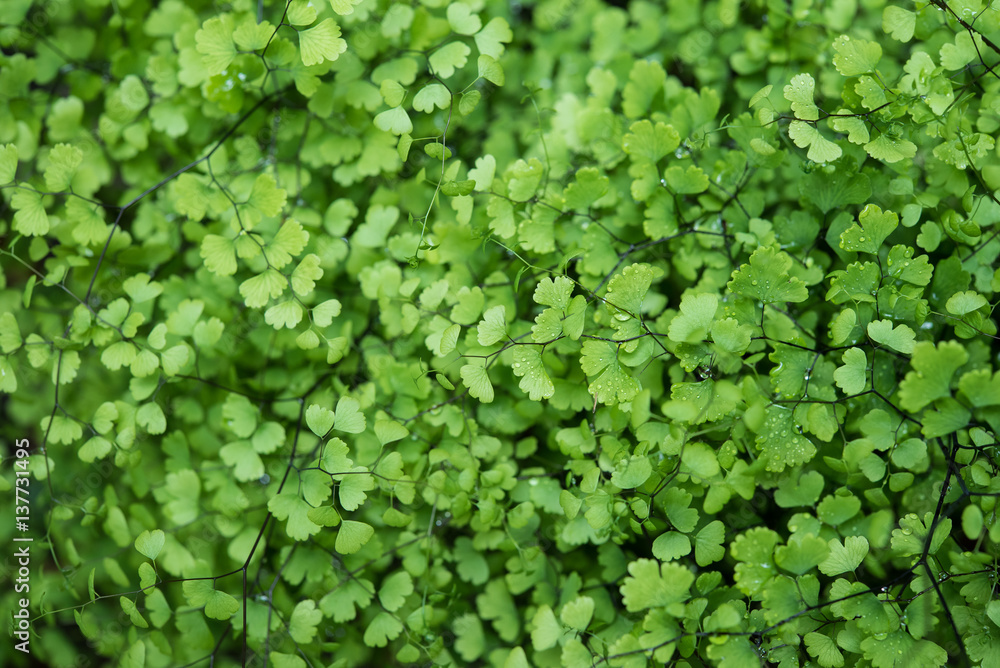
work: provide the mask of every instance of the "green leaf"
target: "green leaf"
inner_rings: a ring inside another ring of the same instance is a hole
[[[461,94],[459,101],[459,111],[462,116],[466,116],[472,113],[477,107],[482,98],[482,95],[479,90],[473,89]]]
[[[1000,405],[1000,371],[992,375],[988,367],[983,369],[976,369],[963,374],[959,382],[959,388],[974,407],[979,407]]]
[[[788,540],[787,545],[778,546],[775,551],[775,561],[779,567],[796,575],[803,575],[824,561],[829,556],[829,548],[825,540],[813,534],[796,532]]]
[[[498,59],[503,55],[505,49],[503,44],[509,43],[514,39],[509,23],[503,17],[494,17],[481,30],[474,35],[474,40],[480,53]]]
[[[316,603],[311,600],[304,600],[297,603],[290,617],[288,624],[289,634],[296,643],[305,644],[312,642],[317,633],[317,626],[322,621],[323,615],[321,611],[316,608]]]
[[[664,177],[670,189],[677,194],[695,194],[703,192],[708,189],[709,182],[708,177],[701,168],[694,166],[689,166],[685,169],[678,166],[672,166],[664,171]]]
[[[884,634],[868,637],[861,641],[860,646],[866,659],[870,661],[874,668],[900,668],[917,665],[938,667],[947,665],[949,658],[948,651],[929,640],[915,640],[911,634],[904,630],[898,630],[883,638]]]
[[[228,14],[222,14],[204,22],[201,29],[194,34],[198,52],[202,54],[202,59],[208,75],[220,74],[225,70],[237,55],[237,50],[233,39],[234,29],[232,16]]]
[[[978,60],[979,51],[984,45],[977,35],[976,44],[967,32],[960,32],[955,35],[954,43],[945,43],[940,50],[940,63],[945,70],[954,71],[965,68],[968,64]]]
[[[338,15],[349,15],[353,13],[354,9],[354,5],[360,4],[362,0],[330,0],[330,5]]]
[[[848,396],[859,394],[863,391],[867,383],[868,368],[867,357],[864,351],[859,348],[851,348],[843,353],[843,366],[838,367],[834,372],[834,379],[836,383],[843,391]]]
[[[16,145],[12,144],[6,144],[0,148],[0,185],[6,185],[14,181],[16,174],[18,159],[18,150]]]
[[[861,508],[861,501],[854,496],[849,495],[828,495],[816,506],[816,515],[823,522],[832,526],[838,526],[846,522],[855,516]]]
[[[150,434],[161,434],[165,432],[166,428],[166,420],[163,412],[160,406],[154,402],[143,404],[136,414],[136,422],[145,429]]]
[[[313,322],[320,327],[326,327],[332,324],[333,318],[339,316],[341,312],[342,306],[340,301],[336,299],[332,299],[323,302],[312,308]]]
[[[15,371],[10,365],[6,356],[0,358],[0,392],[12,394],[17,390],[18,385]]]
[[[582,295],[577,295],[571,299],[567,312],[567,315],[563,321],[563,332],[571,339],[575,341],[581,337],[585,323],[587,304],[586,298]]]
[[[810,148],[807,154],[808,160],[819,163],[833,162],[842,156],[842,150],[838,145],[823,137],[815,126],[795,119],[790,123],[788,129],[788,135],[799,148]]]
[[[620,587],[623,602],[629,612],[638,612],[647,609],[666,606],[689,598],[689,589],[694,580],[694,575],[689,569],[677,564],[669,563],[661,566],[651,559],[640,558],[630,563],[627,569],[630,576],[625,578]]]
[[[859,224],[853,225],[842,233],[840,237],[840,245],[843,250],[851,251],[864,252],[877,255],[884,241],[898,225],[898,216],[891,211],[883,212],[877,205],[869,204],[863,210],[859,216]]]
[[[157,578],[155,571],[151,565],[147,562],[143,562],[138,569],[138,573],[140,577],[140,589],[146,589],[155,585]]]
[[[536,651],[543,651],[555,646],[563,633],[563,628],[549,605],[545,604],[538,607],[532,619],[533,630],[531,634],[532,646]]]
[[[380,93],[386,104],[392,107],[397,107],[401,105],[406,95],[406,89],[396,81],[389,79],[384,79],[380,85]]]
[[[564,194],[566,206],[571,209],[579,210],[588,208],[605,195],[609,191],[610,183],[608,177],[595,168],[587,167],[580,169],[576,172],[574,182],[567,187]]]
[[[211,619],[226,620],[241,609],[241,604],[232,596],[224,592],[218,590],[214,590],[205,604],[205,615]]]
[[[623,150],[635,160],[644,160],[655,164],[662,158],[674,152],[680,144],[680,136],[673,126],[658,121],[655,126],[648,120],[641,120],[632,124],[623,139]]]
[[[671,321],[668,331],[669,338],[676,342],[698,343],[704,340],[713,324],[714,319],[718,306],[718,297],[712,293],[695,294],[687,293],[682,297],[680,307],[680,314]]]
[[[916,16],[913,12],[894,5],[889,5],[883,10],[882,21],[882,29],[894,39],[904,43],[909,41],[913,36],[915,30],[916,20]]]
[[[374,534],[374,529],[371,525],[361,522],[349,520],[344,520],[339,527],[335,544],[336,551],[341,554],[353,554],[360,550],[371,538]]]
[[[428,59],[429,64],[437,76],[444,79],[450,78],[457,69],[461,69],[466,65],[471,49],[465,44],[459,41],[455,41],[447,44],[433,52]]]
[[[395,617],[387,612],[383,611],[374,617],[367,627],[364,634],[364,644],[370,647],[384,647],[391,641],[398,637],[404,630],[403,624]]]
[[[505,307],[501,306],[496,306],[486,310],[483,314],[483,318],[479,323],[477,327],[477,339],[480,345],[487,346],[495,344],[506,337]]]
[[[350,397],[342,396],[338,401],[333,425],[333,429],[347,433],[358,434],[364,432],[366,428],[366,423],[365,416],[359,412],[360,405],[358,401]]]
[[[135,304],[153,300],[163,292],[163,286],[157,282],[151,282],[149,274],[138,274],[127,279],[123,284],[123,288]]]
[[[639,487],[647,481],[652,473],[652,467],[649,458],[644,455],[634,455],[629,458],[621,460],[615,470],[612,474],[611,479],[612,484],[623,489],[631,489]]]
[[[714,451],[706,445],[702,443],[689,443],[685,447],[682,453],[682,461],[685,471],[691,473],[700,478],[711,478],[719,473],[719,465]]]
[[[935,410],[926,412],[923,417],[923,426],[921,432],[927,439],[941,437],[968,426],[972,412],[951,397],[939,400],[935,404]]]
[[[41,236],[47,234],[50,226],[48,216],[43,205],[41,196],[35,192],[18,188],[11,196],[11,205],[15,212],[13,220],[15,230],[27,236]]]
[[[594,599],[588,596],[577,596],[576,598],[566,603],[560,612],[560,619],[564,625],[578,631],[585,631],[589,626],[594,614],[595,608],[595,603]]]
[[[618,273],[609,281],[605,300],[605,304],[611,314],[617,321],[623,322],[632,318],[636,318],[641,314],[644,300],[654,278],[659,275],[657,270],[647,264],[633,264],[626,267]]]
[[[291,25],[296,26],[310,25],[314,22],[317,16],[317,10],[309,0],[292,0],[287,9],[286,15],[286,19]]]
[[[494,399],[494,389],[485,366],[473,364],[468,364],[461,367],[460,374],[464,384],[469,390],[469,394],[484,403],[491,403]]]
[[[809,655],[817,659],[818,663],[825,668],[839,668],[844,666],[844,658],[834,639],[829,636],[822,633],[814,632],[809,632],[803,638]]]
[[[471,179],[459,181],[451,181],[443,185],[441,190],[442,194],[452,197],[465,196],[472,194],[475,189],[476,182]]]
[[[673,561],[689,554],[692,550],[691,543],[687,536],[675,531],[669,531],[660,535],[654,540],[651,548],[653,555],[662,561]]]
[[[519,160],[510,168],[509,193],[510,198],[519,201],[526,201],[533,197],[539,187],[544,171],[544,166],[536,157],[527,161]]]
[[[535,323],[532,328],[532,338],[537,343],[548,343],[558,338],[562,333],[563,327],[562,318],[557,310],[552,308],[544,309],[536,318]]]
[[[128,616],[133,625],[140,628],[148,628],[149,624],[148,623],[139,612],[134,602],[126,596],[120,596],[119,601],[122,609]]]
[[[44,174],[47,190],[54,192],[70,190],[73,178],[83,159],[83,151],[77,147],[62,143],[54,146],[48,154],[48,162]]]
[[[278,188],[274,176],[268,173],[262,173],[256,178],[250,195],[248,199],[248,205],[262,216],[267,217],[273,217],[279,215],[285,205],[287,197],[285,190]],[[292,220],[283,225],[281,229],[268,249],[269,252],[285,250],[293,256],[297,255],[308,238],[308,234],[304,233],[300,224]],[[271,261],[279,267],[287,263],[288,259],[281,259],[271,256]]]
[[[589,391],[598,402],[606,404],[624,403],[632,400],[640,391],[639,383],[622,365],[618,357],[618,348],[615,344],[604,341],[586,340],[583,345],[581,356],[581,367],[588,376],[598,376],[589,381]]]
[[[260,479],[265,473],[265,468],[262,459],[249,441],[236,441],[227,444],[220,449],[219,455],[226,464],[234,467],[233,474],[237,480],[246,482]]]
[[[307,254],[300,262],[291,275],[291,286],[294,292],[302,297],[310,294],[314,290],[316,282],[322,278],[324,272],[320,267],[321,258],[314,254]]]
[[[973,291],[961,291],[954,294],[949,298],[946,304],[946,308],[948,312],[958,316],[964,316],[977,310],[987,306],[989,302],[981,295]]]
[[[956,371],[968,361],[968,354],[964,346],[954,341],[941,342],[936,347],[933,342],[922,341],[915,344],[912,354],[911,363],[913,370],[909,372],[900,384],[898,393],[901,407],[905,410],[912,412],[919,411],[933,401],[940,398],[950,396],[951,392],[950,386],[952,377]]]
[[[372,476],[363,474],[365,467],[357,467],[351,472],[359,475],[350,475],[343,478],[340,482],[338,489],[338,498],[343,509],[350,511],[356,510],[364,504],[367,499],[367,492],[375,488],[376,484]]]
[[[793,411],[787,407],[773,404],[767,408],[763,427],[756,437],[757,446],[766,458],[766,471],[782,472],[786,466],[790,467],[810,461],[816,453],[816,448],[808,437],[800,433],[793,417]]]
[[[878,43],[843,35],[834,40],[833,47],[837,54],[833,59],[834,64],[840,74],[846,77],[853,77],[874,71],[882,54],[882,50]]]
[[[137,551],[151,560],[155,560],[165,544],[165,536],[163,530],[156,529],[151,532],[147,530],[142,532],[136,539],[134,544]]]
[[[268,503],[268,509],[279,522],[287,519],[286,532],[289,537],[297,541],[304,541],[320,531],[321,527],[310,520],[308,516],[311,506],[296,493],[290,492],[284,492],[271,498]]]
[[[837,538],[829,541],[829,555],[818,567],[821,572],[829,576],[833,576],[848,572],[853,572],[863,561],[869,552],[869,542],[864,536],[848,536],[842,543]]]
[[[330,439],[324,448],[321,464],[324,470],[332,474],[336,474],[342,471],[349,471],[353,469],[353,461],[347,457],[349,450],[347,446],[341,439],[335,437]]]
[[[318,65],[326,61],[336,61],[347,49],[347,42],[341,38],[341,31],[339,26],[329,17],[307,30],[299,31],[299,42],[301,62],[306,66]]]
[[[485,79],[498,86],[503,86],[505,82],[505,74],[500,64],[492,57],[488,55],[480,55],[478,59],[478,69],[479,77]]]
[[[89,463],[102,459],[108,455],[112,450],[112,446],[111,442],[101,436],[96,436],[89,439],[78,451],[78,457],[83,461]]]
[[[451,103],[451,95],[445,87],[438,83],[432,83],[422,88],[415,96],[413,102],[413,106],[414,110],[428,113],[432,112],[434,108],[447,109]]]
[[[529,395],[532,401],[551,398],[555,390],[554,386],[546,371],[542,360],[540,351],[537,346],[527,345],[519,345],[514,348],[512,369],[515,375],[521,378],[519,385],[520,389]]]
[[[380,603],[382,604],[383,608],[390,612],[394,612],[400,608],[404,604],[407,597],[414,592],[414,586],[411,576],[405,571],[398,571],[387,577],[383,582],[378,594]]]
[[[287,279],[274,269],[268,269],[263,273],[246,280],[240,286],[240,293],[243,297],[247,306],[251,308],[259,308],[264,306],[272,299],[280,296],[287,285]]]
[[[170,376],[177,375],[188,361],[190,353],[188,346],[182,343],[172,347],[164,352],[160,355],[160,362],[165,375]]]
[[[383,445],[403,439],[410,433],[408,429],[401,424],[393,420],[376,420],[374,427],[375,434],[381,444]]]
[[[903,353],[911,353],[915,346],[915,334],[911,328],[902,324],[893,327],[892,320],[877,320],[869,323],[867,329],[868,333],[872,340]]]
[[[785,99],[791,103],[792,112],[799,121],[816,121],[819,117],[818,109],[814,100],[815,81],[811,75],[802,72],[792,78],[789,85],[784,86],[783,92]]]
[[[874,140],[864,145],[865,150],[874,158],[890,164],[915,157],[917,150],[917,146],[908,140],[883,133]]]
[[[816,170],[800,180],[799,189],[805,200],[825,214],[834,209],[849,204],[859,204],[865,202],[872,194],[869,176],[842,165],[831,172],[826,170]]]
[[[482,623],[477,615],[472,613],[467,613],[454,619],[452,628],[456,636],[454,647],[465,662],[474,662],[485,650],[485,640]]]
[[[870,142],[870,134],[867,126],[863,118],[855,116],[847,117],[843,116],[830,117],[830,124],[836,131],[848,134],[848,139],[851,143],[858,144],[865,144]],[[837,112],[839,114],[845,114],[850,112],[842,109]]]
[[[473,13],[467,4],[461,3],[454,3],[449,5],[446,11],[448,22],[454,32],[463,35],[472,35],[478,32],[482,27],[482,23],[478,15]]]
[[[308,408],[305,416],[307,425],[311,431],[319,437],[323,437],[332,429],[335,419],[335,414],[331,410],[316,404],[312,404]]]
[[[809,295],[804,282],[797,278],[789,276],[788,272],[792,265],[792,259],[785,253],[768,246],[762,246],[754,251],[750,258],[750,262],[741,266],[739,270],[733,272],[732,279],[728,284],[729,289],[736,293],[765,303],[798,302],[805,301]]]
[[[269,325],[279,330],[283,328],[294,329],[301,321],[303,317],[303,311],[301,305],[296,300],[289,300],[275,305],[269,308],[265,313],[265,322]]]
[[[271,651],[269,655],[270,663],[276,668],[305,668],[308,666],[300,656],[275,651]]]
[[[83,246],[96,246],[105,242],[108,237],[108,227],[104,220],[104,209],[78,198],[74,198],[67,202],[66,211],[67,220],[73,225],[73,239]]]
[[[709,523],[699,531],[695,538],[695,554],[696,562],[701,568],[722,559],[725,555],[725,549],[723,545],[725,537],[725,526],[719,519]]]
[[[12,312],[4,312],[0,317],[0,349],[3,353],[8,354],[20,347],[22,343],[22,339],[18,323]]]
[[[397,135],[402,135],[411,133],[413,129],[412,123],[406,111],[400,106],[387,110],[375,116],[374,121],[374,125],[381,130]]]

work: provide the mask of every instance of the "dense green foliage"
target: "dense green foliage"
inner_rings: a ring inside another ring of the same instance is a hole
[[[269,1],[7,0],[0,8],[1,375],[5,441],[32,440],[32,659],[4,646],[4,665],[257,666],[491,665],[500,667],[701,666],[1000,666],[1000,603],[997,599],[1000,369],[992,300],[1000,293],[1000,163],[993,136],[1000,127],[1000,11],[975,0],[886,4],[880,0],[674,0],[613,7],[596,0]],[[13,499],[9,459],[0,486]],[[0,594],[8,611],[17,597],[10,586]]]

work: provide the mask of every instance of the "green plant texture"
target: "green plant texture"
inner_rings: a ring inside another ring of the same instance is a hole
[[[3,645],[4,666],[242,667],[487,666],[498,668],[753,667],[1000,668],[1000,451],[1000,353],[993,301],[1000,292],[1000,6],[977,0],[679,0],[608,3],[601,0],[232,0],[6,0],[0,4],[0,378],[5,449],[0,491],[14,507],[13,443],[31,441],[31,656]],[[1,560],[5,622],[18,605],[13,548]],[[4,545],[22,534],[7,520],[0,527]]]

